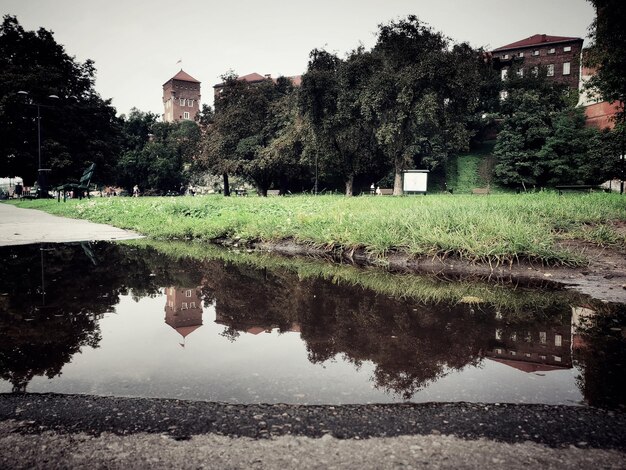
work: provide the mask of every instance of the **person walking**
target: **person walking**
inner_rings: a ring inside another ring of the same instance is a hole
[[[138,197],[139,195],[139,189],[138,185],[135,185],[133,188],[133,197]]]

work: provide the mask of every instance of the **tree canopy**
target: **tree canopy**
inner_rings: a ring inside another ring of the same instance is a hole
[[[36,31],[26,31],[14,16],[4,16],[0,29],[0,142],[0,162],[4,172],[11,176],[22,176],[27,184],[32,184],[36,178],[38,166],[37,113],[41,116],[41,139],[42,167],[51,169],[50,182],[59,183],[73,178],[77,179],[89,163],[95,162],[98,168],[96,178],[106,180],[113,177],[116,157],[119,151],[119,124],[110,100],[103,100],[94,90],[95,74],[94,64],[90,59],[81,64],[68,54],[63,46],[57,43],[52,32],[42,28]],[[28,92],[27,98],[18,91]],[[50,98],[51,94],[59,98]]]

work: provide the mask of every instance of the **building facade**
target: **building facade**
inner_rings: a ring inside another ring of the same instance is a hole
[[[181,69],[178,73],[163,84],[163,103],[164,107],[163,122],[176,122],[184,120],[195,120],[200,110],[201,88],[200,89],[201,82],[195,79]]]
[[[545,73],[550,80],[564,84],[573,89],[578,89],[580,80],[581,58],[583,39],[575,37],[550,36],[545,34],[536,34],[528,38],[491,50],[494,67],[499,70],[503,79],[507,78],[509,73],[516,73],[521,76],[532,74]]]

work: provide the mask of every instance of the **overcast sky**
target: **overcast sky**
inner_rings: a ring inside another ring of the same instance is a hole
[[[290,0],[188,0],[182,1],[138,0],[0,0],[0,13],[16,15],[25,30],[43,27],[54,32],[57,41],[65,46],[67,52],[81,62],[88,58],[94,60],[97,71],[96,88],[103,98],[111,98],[119,113],[126,113],[133,107],[162,114],[162,85],[182,68],[202,83],[202,102],[212,104],[212,86],[219,81],[219,76],[230,69],[241,75],[252,73],[279,75],[298,75],[305,71],[309,52],[315,48],[324,48],[342,55],[362,43],[367,49],[373,46],[378,24],[412,14],[457,42],[466,41],[476,47],[495,48],[538,33],[561,36],[586,37],[594,15],[593,7],[584,0],[319,0],[310,1]]]

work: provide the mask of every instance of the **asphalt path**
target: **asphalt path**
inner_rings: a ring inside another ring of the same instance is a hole
[[[46,394],[1,394],[0,399],[0,468],[373,468],[529,468],[626,468],[626,413],[586,407],[498,404],[444,403],[377,405],[313,406],[283,405],[233,405],[224,403]]]
[[[58,243],[101,240],[106,241],[140,238],[139,234],[108,225],[92,223],[88,221],[55,216],[42,211],[30,209],[22,209],[10,204],[0,203],[0,246],[20,245],[38,243]]]
[[[446,403],[348,406],[238,405],[145,398],[141,399],[44,394],[0,394],[0,468],[54,469],[59,468],[269,468],[355,468],[482,468],[626,468],[626,413],[585,407],[497,404]],[[0,203],[0,246],[36,243],[53,243],[139,238],[138,234],[106,225],[53,216],[43,212]]]

